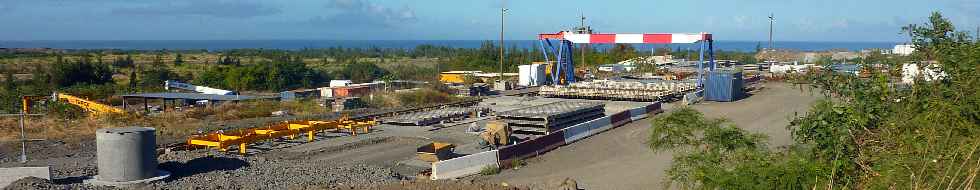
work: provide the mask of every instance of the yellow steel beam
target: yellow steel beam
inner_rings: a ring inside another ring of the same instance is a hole
[[[245,155],[247,145],[256,142],[285,137],[292,139],[298,134],[306,133],[308,141],[313,141],[316,132],[331,130],[348,129],[355,137],[358,129],[362,129],[366,133],[370,132],[370,128],[378,123],[374,120],[362,120],[358,121],[350,120],[345,116],[337,120],[325,121],[311,121],[307,120],[293,121],[272,124],[264,127],[248,128],[225,132],[213,132],[208,134],[191,136],[188,140],[188,144],[218,149],[226,152],[228,146],[239,145],[239,152]]]

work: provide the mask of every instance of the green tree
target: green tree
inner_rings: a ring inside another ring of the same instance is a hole
[[[50,81],[54,87],[67,87],[82,84],[103,84],[112,83],[112,71],[107,64],[91,63],[88,57],[83,57],[76,61],[66,61],[61,57],[59,56],[58,61],[51,65],[51,66],[46,73],[49,73]]]
[[[4,86],[4,90],[7,92],[12,92],[16,90],[16,86],[17,86],[15,77],[14,72],[12,69],[4,69],[4,79],[5,77]]]
[[[350,80],[356,83],[360,83],[371,82],[383,76],[388,74],[389,72],[381,68],[374,64],[370,63],[366,63],[352,62],[347,65],[342,71],[341,75]]]
[[[144,91],[159,91],[163,89],[164,82],[167,80],[178,79],[178,75],[166,67],[156,66],[158,67],[152,67],[146,70],[141,73],[142,77],[141,81]]]
[[[136,92],[139,82],[137,74],[136,69],[131,69],[129,76],[129,91],[132,92]]]
[[[623,61],[629,59],[637,57],[637,52],[635,48],[631,45],[629,44],[616,44],[612,49],[610,53],[615,62]]]
[[[175,66],[179,66],[183,64],[184,62],[182,55],[183,54],[177,53],[173,62]]]

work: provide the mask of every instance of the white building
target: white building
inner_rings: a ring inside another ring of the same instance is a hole
[[[915,46],[913,45],[907,44],[903,44],[901,45],[897,45],[893,48],[892,52],[893,54],[902,55],[911,55],[914,51],[915,53]]]
[[[818,67],[814,64],[795,64],[791,65],[787,64],[780,64],[772,63],[770,67],[769,68],[769,72],[774,73],[780,74],[783,73],[803,73],[807,72],[810,68],[814,67]]]
[[[913,84],[917,78],[921,78],[925,81],[930,81],[939,80],[949,76],[941,70],[937,64],[932,64],[923,68],[919,68],[918,64],[910,63],[903,65],[902,72],[902,83],[907,84]]]
[[[599,71],[610,72],[621,72],[625,71],[624,65],[622,64],[606,64],[604,65],[600,65],[598,68]]]

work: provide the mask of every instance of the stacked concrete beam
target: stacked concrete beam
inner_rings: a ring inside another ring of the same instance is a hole
[[[404,114],[382,119],[383,123],[402,125],[406,125],[425,126],[439,123],[446,120],[451,120],[464,118],[472,116],[480,112],[490,112],[489,108],[481,107],[447,107],[447,108]]]
[[[678,82],[672,81],[650,82],[624,81],[610,81],[604,80],[599,81],[574,83],[568,86],[547,86],[541,87],[539,94],[543,96],[552,97],[582,99],[622,100],[641,101],[656,101],[671,96],[676,96],[692,90],[696,89],[696,84],[691,82]]]
[[[514,130],[539,134],[547,134],[581,122],[591,120],[603,116],[605,104],[596,102],[557,102],[553,103],[502,112],[497,114],[498,118],[509,124]]]

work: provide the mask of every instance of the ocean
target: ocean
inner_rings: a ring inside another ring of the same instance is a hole
[[[388,48],[411,49],[421,45],[427,45],[444,46],[456,48],[479,48],[483,40],[110,40],[82,40],[78,41],[0,41],[0,48],[42,48],[65,49],[111,49],[134,50],[193,50],[204,49],[214,51],[249,48],[297,50],[299,49],[341,47],[346,48]],[[834,49],[843,49],[854,51],[873,48],[892,49],[898,42],[799,42],[777,41],[775,47],[781,49],[792,49],[806,51],[822,51]],[[719,50],[751,52],[756,50],[757,44],[767,48],[767,42],[759,41],[716,41],[714,47]],[[658,47],[666,47],[696,50],[698,46],[690,44],[653,45],[647,44],[633,44],[636,49],[648,51]],[[539,42],[535,40],[511,40],[505,42],[507,47],[515,46],[519,48],[539,48]],[[602,49],[613,47],[609,44],[596,44],[595,48]]]

